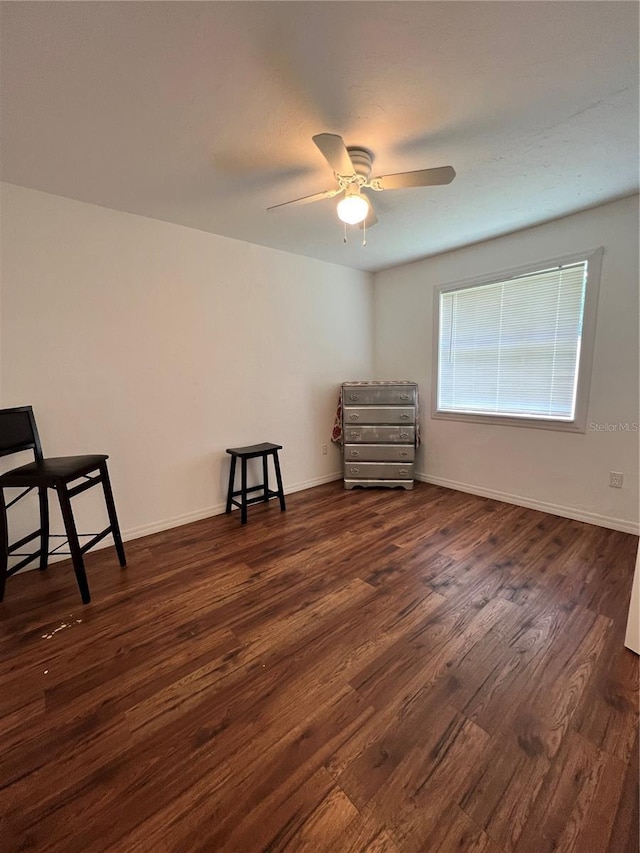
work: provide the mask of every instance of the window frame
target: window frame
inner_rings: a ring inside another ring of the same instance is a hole
[[[492,425],[523,427],[567,432],[586,433],[588,407],[595,340],[597,309],[604,247],[599,247],[496,272],[460,281],[441,284],[434,287],[433,306],[431,417],[435,419]],[[578,376],[574,417],[572,421],[532,417],[524,415],[490,414],[445,411],[438,408],[439,352],[440,328],[440,294],[506,281],[559,266],[587,261],[587,275],[580,354],[578,362]]]

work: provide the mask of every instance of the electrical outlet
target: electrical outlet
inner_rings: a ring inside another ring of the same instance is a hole
[[[609,477],[609,486],[613,488],[623,488],[623,483],[624,475],[620,472],[615,472],[611,471]]]
[[[328,451],[328,447],[327,444],[323,444],[321,447],[321,451],[322,455],[327,455]]]

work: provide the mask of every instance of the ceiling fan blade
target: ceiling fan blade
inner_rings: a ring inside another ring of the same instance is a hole
[[[433,186],[449,184],[456,176],[455,170],[450,166],[441,167],[382,176],[373,180],[384,190],[391,189]]]
[[[314,142],[317,146],[335,173],[344,176],[353,176],[355,172],[352,162],[343,140],[339,135],[325,133],[321,133],[312,137]]]
[[[267,208],[268,211],[291,205],[304,204],[313,202],[328,198],[332,198],[342,191],[338,188],[336,188],[297,199],[271,206]]]

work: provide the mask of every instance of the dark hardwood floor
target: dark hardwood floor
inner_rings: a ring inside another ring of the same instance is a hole
[[[128,568],[121,572],[112,548],[86,555],[93,602],[83,607],[68,563],[11,578],[0,611],[0,848],[4,851],[239,851],[353,851],[499,853],[635,853],[638,849],[638,659],[623,643],[637,537],[420,483],[414,491],[344,491],[340,482],[288,496],[286,514],[274,503],[252,507],[245,528],[235,512],[127,543]]]

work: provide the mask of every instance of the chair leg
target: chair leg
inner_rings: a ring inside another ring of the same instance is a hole
[[[268,455],[265,453],[262,458],[263,476],[264,494],[263,501],[268,503],[269,497],[268,469]]]
[[[100,471],[103,487],[105,502],[115,546],[119,561],[121,567],[126,567],[126,558],[123,544],[114,500],[106,461],[100,465]]]
[[[49,547],[49,517],[48,494],[48,489],[40,485],[39,490],[40,530],[40,541],[41,545],[40,556],[40,563],[39,567],[41,571],[46,570],[48,565]]]
[[[247,459],[242,456],[241,463],[241,524],[247,524]]]
[[[226,507],[226,512],[227,514],[231,513],[232,509],[232,500],[234,488],[235,481],[236,459],[237,457],[232,455],[231,460],[230,470],[228,491]]]
[[[75,574],[83,603],[88,604],[91,599],[84,564],[82,552],[79,541],[70,500],[65,484],[60,484],[57,488],[59,502],[73,564]]]
[[[0,602],[3,600],[5,588],[8,566],[8,549],[9,545],[7,516],[4,495],[4,490],[0,487]]]
[[[274,465],[276,473],[276,477],[278,486],[278,492],[280,504],[281,511],[286,511],[285,499],[282,480],[280,467],[278,455],[278,451],[276,449],[273,453]]]

